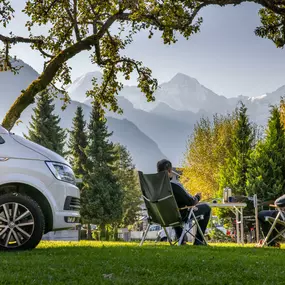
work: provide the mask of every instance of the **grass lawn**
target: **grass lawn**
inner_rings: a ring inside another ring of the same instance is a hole
[[[0,253],[0,285],[11,284],[94,284],[215,284],[284,284],[285,268],[285,245],[280,249],[257,249],[249,246],[239,247],[233,244],[217,244],[206,247],[195,247],[191,245],[180,247],[171,247],[165,244],[149,244],[139,247],[137,243],[89,242],[42,242],[37,249],[28,252],[14,253]]]

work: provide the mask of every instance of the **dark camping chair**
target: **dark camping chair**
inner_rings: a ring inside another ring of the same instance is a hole
[[[177,241],[173,243],[166,229],[168,227],[182,226],[183,230],[180,238],[178,242],[178,246],[182,244],[185,235],[190,232],[192,228],[196,225],[198,230],[203,238],[202,242],[206,243],[204,236],[198,223],[198,219],[203,219],[203,216],[196,217],[193,210],[198,209],[194,206],[186,206],[179,209],[173,194],[172,187],[168,176],[167,171],[154,174],[144,174],[139,171],[139,177],[142,194],[148,213],[148,224],[146,230],[143,235],[140,245],[143,245],[151,224],[158,224],[162,226],[167,236],[170,245],[174,245]],[[182,219],[180,211],[186,211],[186,219]],[[190,227],[187,229],[187,224]]]
[[[264,218],[266,221],[272,224],[270,229],[262,244],[262,247],[269,244],[273,241],[282,236],[285,238],[285,195],[284,195],[280,197],[275,201],[274,205],[270,205],[270,206],[275,208],[278,212],[276,218],[268,216]],[[270,240],[269,239],[270,236],[274,230],[278,233]],[[280,226],[284,226],[283,227],[280,231]],[[279,226],[278,228],[275,226]]]

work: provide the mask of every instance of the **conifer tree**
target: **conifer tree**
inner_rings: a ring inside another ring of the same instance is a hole
[[[247,182],[247,189],[249,194],[257,194],[259,199],[266,200],[273,200],[284,194],[285,178],[285,134],[283,125],[281,121],[280,111],[278,107],[274,106],[271,110],[271,115],[269,119],[266,132],[266,136],[264,141],[259,142],[253,154],[252,152]]]
[[[137,219],[137,213],[140,209],[140,205],[142,204],[141,197],[141,193],[139,185],[138,177],[135,171],[135,166],[133,165],[132,158],[126,147],[119,144],[115,144],[115,150],[117,154],[117,159],[114,165],[115,169],[115,173],[118,178],[121,188],[123,192],[123,201],[122,205],[123,211],[123,215],[121,225],[125,227],[134,223]]]
[[[82,192],[81,198],[82,202],[81,214],[85,221],[99,225],[101,230],[102,236],[104,239],[105,233],[106,225],[121,221],[122,215],[122,192],[117,177],[113,174],[114,167],[113,165],[116,159],[113,144],[108,139],[112,134],[107,131],[106,119],[102,115],[102,110],[100,106],[97,102],[94,101],[90,121],[88,126],[89,132],[88,136],[89,142],[86,151],[88,159],[87,170],[87,174],[85,180],[85,186]]]
[[[250,154],[251,154],[253,148],[254,138],[254,130],[253,126],[249,121],[247,113],[247,109],[244,104],[240,101],[240,106],[237,111],[236,119],[234,123],[234,127],[231,135],[232,145],[231,151],[228,154],[225,165],[221,168],[220,175],[220,194],[223,188],[228,187],[232,188],[234,194],[239,195],[246,195],[246,186],[247,176],[249,165]]]
[[[51,150],[57,153],[62,156],[67,155],[64,149],[66,137],[66,131],[60,127],[60,120],[59,116],[54,114],[55,105],[53,104],[53,100],[52,96],[48,92],[48,90],[46,90],[39,96],[36,107],[33,109],[34,113],[32,116],[32,120],[29,125],[28,135],[24,137]]]
[[[87,172],[86,166],[87,168],[87,161],[86,148],[88,144],[86,129],[86,121],[84,121],[84,116],[82,107],[78,105],[75,115],[73,119],[73,124],[71,132],[70,130],[69,147],[69,155],[71,156],[70,161],[73,168],[74,174],[75,172],[76,177],[83,179],[84,175],[85,177]]]

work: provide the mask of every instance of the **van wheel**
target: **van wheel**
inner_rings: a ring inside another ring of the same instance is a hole
[[[45,220],[41,209],[37,203],[28,196],[16,193],[8,193],[0,196],[0,250],[8,251],[21,250],[26,250],[35,248],[41,240],[44,230]]]

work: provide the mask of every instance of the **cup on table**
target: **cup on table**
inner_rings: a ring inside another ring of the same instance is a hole
[[[229,198],[228,196],[228,202],[230,203],[234,202],[234,197],[230,196]]]

